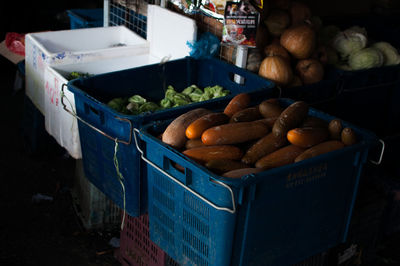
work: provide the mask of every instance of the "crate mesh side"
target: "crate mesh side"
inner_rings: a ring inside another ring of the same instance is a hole
[[[184,204],[183,213],[182,213],[184,225],[188,230],[184,228],[182,233],[183,247],[183,254],[193,262],[197,265],[208,265],[209,249],[208,243],[209,237],[209,224],[210,210],[207,205],[189,192],[185,191],[184,194]]]
[[[144,0],[109,0],[109,26],[116,26],[123,25],[135,32],[144,38],[146,38],[147,34],[147,8],[148,4],[156,4],[160,1]]]
[[[109,26],[116,26],[123,25],[135,32],[144,38],[147,36],[147,8],[148,4],[154,4],[158,5],[160,1],[153,0],[109,0]],[[184,13],[168,1],[167,5],[167,9],[185,16],[187,16],[195,20],[198,28],[200,32],[209,32],[215,35],[221,40],[223,28],[223,21],[199,13],[194,15],[189,15]],[[236,46],[231,45],[220,42],[219,58],[229,63],[236,64]]]
[[[155,201],[156,201],[165,207],[170,211],[173,212],[175,211],[175,207],[174,200],[169,197],[165,194],[155,187],[153,185],[153,196]]]
[[[203,222],[195,215],[184,209],[183,212],[183,220],[186,224],[190,226],[205,237],[208,238],[209,236],[209,225]]]
[[[154,234],[158,235],[163,239],[168,242],[168,245],[172,247],[175,247],[174,235],[166,230],[163,226],[159,221],[154,220],[152,223],[153,224],[152,229],[154,229]],[[162,224],[162,221],[161,222]]]
[[[188,207],[191,210],[200,215],[205,219],[208,220],[210,215],[210,210],[208,206],[201,200],[196,197],[195,197],[190,193],[186,191],[184,193],[184,205]]]
[[[154,216],[158,218],[164,225],[165,226],[167,227],[170,232],[174,233],[174,221],[168,216],[170,215],[165,214],[161,209],[154,205],[153,206],[153,210]]]
[[[152,265],[163,265],[165,258],[164,252],[151,241],[149,235],[149,224],[148,215],[143,215],[139,217],[135,217],[127,216],[125,228],[121,232],[121,244],[122,256],[131,263],[135,263],[140,262],[140,265],[148,265],[147,261]]]
[[[184,245],[183,246],[183,255],[190,259],[192,264],[200,266],[207,266],[209,265],[208,262],[198,255],[197,252],[193,251],[190,246]]]
[[[209,255],[209,250],[208,245],[201,240],[193,234],[190,232],[184,229],[183,230],[183,241],[185,242],[191,247],[197,251],[197,253],[199,253],[206,257],[210,256]]]
[[[171,198],[174,198],[175,194],[175,184],[171,181],[163,176],[158,174],[155,174],[154,177],[154,184],[157,184],[158,187],[162,188],[163,191],[167,194],[171,196]]]

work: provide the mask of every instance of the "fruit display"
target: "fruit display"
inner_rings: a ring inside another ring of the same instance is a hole
[[[227,177],[238,178],[244,175],[282,166],[298,162],[304,160],[357,143],[358,139],[354,130],[343,125],[341,119],[335,119],[327,121],[309,114],[309,105],[303,101],[295,101],[287,106],[283,106],[279,99],[275,98],[266,99],[255,105],[251,105],[250,96],[246,93],[241,93],[232,98],[222,112],[213,111],[203,108],[198,108],[185,113],[172,120],[161,135],[161,140],[179,151],[186,156],[217,174]],[[249,112],[242,121],[231,119],[244,112]]]
[[[389,43],[383,40],[375,40],[369,37],[366,29],[357,25],[351,25],[343,30],[333,23],[324,24],[323,19],[317,14],[313,14],[310,7],[300,1],[290,0],[271,0],[264,8],[257,35],[257,48],[249,51],[248,58],[252,59],[248,62],[247,69],[254,72],[274,82],[282,88],[294,87],[316,83],[324,79],[328,71],[327,66],[346,71],[353,71],[391,65],[396,65],[400,63],[400,56],[397,49]]]

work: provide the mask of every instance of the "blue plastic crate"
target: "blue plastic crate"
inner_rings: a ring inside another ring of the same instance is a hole
[[[397,104],[400,99],[400,65],[396,65],[355,71],[346,71],[330,67],[326,67],[326,75],[327,79],[317,83],[290,88],[286,88],[282,89],[282,96],[294,99],[307,101],[310,105],[318,109],[346,120],[360,127],[373,131],[381,137],[390,136],[400,131],[400,106]]]
[[[283,88],[281,95],[284,98],[288,98],[305,101],[315,108],[330,113],[332,108],[337,107],[333,105],[336,98],[340,89],[342,84],[340,78],[333,78],[331,79],[325,79],[319,82],[311,84],[287,88]]]
[[[68,83],[68,88],[74,95],[77,115],[91,126],[79,120],[78,124],[85,174],[88,179],[122,209],[124,209],[123,201],[124,195],[116,170],[114,160],[115,138],[126,143],[119,143],[117,158],[125,189],[126,205],[125,209],[130,216],[136,217],[147,210],[146,202],[147,196],[146,176],[146,169],[143,164],[133,142],[131,140],[133,128],[138,128],[151,121],[179,115],[191,109],[208,106],[224,105],[235,95],[242,92],[257,91],[261,94],[273,94],[273,83],[255,74],[217,59],[196,59],[188,57],[187,58],[170,61],[164,64],[156,64],[104,74],[84,79],[73,80]],[[136,115],[122,115],[104,104],[113,98],[118,97],[130,96],[137,94],[156,102],[164,98],[166,86],[172,85],[178,92],[193,84],[195,84],[201,88],[208,86],[219,85],[231,91],[230,95],[225,97],[151,113]],[[235,83],[232,79],[234,73],[239,75],[245,79],[245,83],[241,85]],[[111,137],[109,138],[105,136],[91,127],[99,129]]]
[[[68,15],[70,19],[70,28],[73,29],[87,28],[96,27],[102,27],[104,18],[103,17],[103,10],[102,8],[99,8],[95,9],[75,9],[67,10]]]
[[[326,72],[329,77],[340,81],[337,92],[337,97],[330,102],[330,106],[329,113],[340,117],[359,126],[373,131],[381,137],[390,136],[396,133],[400,132],[400,106],[397,104],[400,99],[400,65],[396,65],[355,71],[346,71],[329,67]],[[335,24],[343,30],[352,26],[360,26],[365,28],[370,42],[379,41],[385,41],[391,43],[395,48],[400,48],[400,27],[398,22],[400,21],[397,17],[391,17],[376,15],[358,15],[360,16],[338,17],[331,17],[323,18],[324,24]]]
[[[330,101],[330,113],[340,117],[359,126],[373,131],[381,137],[390,136],[400,131],[400,106],[397,104],[400,99],[400,65],[353,71],[349,71],[335,70],[337,76],[340,81],[336,97]]]
[[[381,137],[391,136],[400,132],[400,106],[397,104],[400,99],[400,65],[396,65],[355,71],[345,71],[331,66],[325,67],[325,80],[314,84],[284,89],[282,95],[286,97],[309,102],[313,107],[346,120],[359,126],[373,131]],[[391,43],[395,47],[400,47],[399,35],[393,32],[400,32],[399,19],[396,17],[390,17],[375,15],[359,15],[361,16],[335,17],[322,17],[325,26],[332,24],[337,26],[343,30],[352,26],[358,26],[365,27],[367,31],[369,40],[374,41],[386,41]]]
[[[326,154],[296,163],[247,176],[241,179],[231,179],[218,176],[159,140],[156,136],[165,129],[171,120],[162,120],[143,126],[138,135],[144,143],[144,159],[148,164],[148,180],[150,231],[150,238],[181,265],[289,265],[297,263],[326,250],[345,240],[356,195],[361,171],[371,145],[376,142],[376,136],[372,133],[344,122],[344,126],[351,126],[361,139],[357,144]],[[309,114],[330,121],[334,117],[311,108]],[[174,168],[175,163],[185,168],[183,172]],[[287,106],[292,100],[282,98],[282,103]]]

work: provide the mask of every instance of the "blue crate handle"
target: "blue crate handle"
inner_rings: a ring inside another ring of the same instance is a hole
[[[130,145],[132,141],[132,131],[133,127],[132,122],[128,119],[115,116],[116,119],[126,122],[129,124],[129,140],[127,141],[121,140],[117,138],[112,137],[106,133],[89,123],[80,117],[74,112],[68,109],[67,109],[66,105],[63,100],[65,96],[64,91],[64,87],[68,85],[64,83],[61,88],[61,104],[63,105],[63,109],[77,119],[78,119],[83,123],[91,128],[97,132],[110,139],[126,145]]]
[[[385,142],[381,139],[379,139],[379,143],[380,142],[382,147],[381,150],[380,155],[378,161],[370,160],[370,162],[376,165],[380,165],[382,161],[385,148]]]
[[[218,206],[193,190],[162,169],[148,159],[144,156],[144,153],[140,147],[139,147],[136,135],[136,131],[139,135],[140,133],[139,129],[134,128],[133,130],[133,134],[136,147],[139,152],[140,152],[142,160],[143,160],[150,165],[159,171],[173,181],[206,203],[216,209],[219,210],[228,212],[232,214],[235,214],[236,210],[236,206],[235,201],[234,194],[231,188],[227,185],[220,181],[214,179],[212,182],[216,183],[226,188],[229,192],[231,196],[232,204],[232,209],[225,207]]]

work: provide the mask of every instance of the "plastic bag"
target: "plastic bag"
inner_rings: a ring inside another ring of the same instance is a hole
[[[208,58],[216,56],[218,52],[220,44],[220,40],[214,35],[208,32],[205,32],[200,38],[200,39],[194,42],[189,42],[188,40],[187,44],[191,50],[189,54],[193,57],[197,59],[202,58]]]
[[[5,43],[7,48],[14,53],[24,56],[25,56],[25,34],[21,34],[13,32],[10,32],[6,34],[6,36]]]

